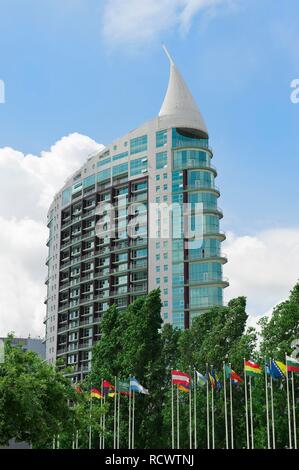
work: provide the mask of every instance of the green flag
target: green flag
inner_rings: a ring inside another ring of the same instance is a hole
[[[119,393],[128,395],[130,391],[130,386],[128,382],[122,381],[118,379],[116,379],[116,392],[120,392]]]

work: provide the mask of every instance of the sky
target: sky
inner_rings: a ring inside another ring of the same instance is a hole
[[[0,0],[0,85],[5,85],[5,100],[0,98],[0,335],[14,330],[19,335],[44,336],[43,326],[46,268],[43,264],[48,252],[44,244],[47,238],[46,213],[54,193],[61,187],[66,177],[80,166],[88,155],[158,114],[167,87],[169,68],[161,43],[166,44],[195,98],[206,121],[214,154],[213,164],[218,168],[217,186],[221,189],[220,205],[224,213],[222,228],[228,235],[223,248],[229,259],[224,275],[230,278],[230,286],[225,292],[226,300],[239,295],[247,296],[250,321],[253,325],[261,315],[269,314],[275,305],[285,299],[299,276],[299,228],[298,211],[299,189],[299,104],[291,102],[291,83],[299,77],[299,11],[296,0],[127,0]]]

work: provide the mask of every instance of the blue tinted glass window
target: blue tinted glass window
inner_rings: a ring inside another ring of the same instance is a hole
[[[173,159],[173,168],[176,169],[203,167],[209,167],[211,158],[209,154],[206,152],[198,150],[180,150],[174,152]]]
[[[147,170],[148,163],[147,158],[139,158],[141,159],[132,160],[130,163],[130,175],[133,176],[141,174],[146,172]]]
[[[91,186],[95,184],[95,175],[92,175],[88,177],[83,180],[83,187],[86,188]]]
[[[138,137],[130,140],[130,152],[131,154],[135,154],[140,152],[147,151],[147,145],[148,139],[147,135],[143,135],[145,136]]]
[[[97,163],[97,167],[100,167],[105,165],[111,162],[111,159],[110,158],[106,158],[106,159],[101,160],[98,162]]]
[[[128,156],[128,152],[123,152],[119,154],[113,156],[112,159],[113,161],[118,160],[124,158]]]
[[[156,154],[156,169],[160,169],[164,168],[167,164],[167,152],[160,152]]]
[[[109,168],[107,169],[102,171],[97,174],[97,181],[100,182],[104,181],[108,179],[110,179],[111,175],[111,169]]]
[[[122,163],[124,164],[117,165],[112,168],[112,175],[115,176],[128,172],[128,163]]]
[[[223,295],[222,288],[214,287],[197,287],[195,288],[190,288],[190,303],[191,307],[200,307],[200,308],[213,306],[214,305],[222,305],[222,297]]]
[[[158,131],[156,134],[156,147],[162,147],[167,144],[167,130],[161,130],[163,131]]]
[[[62,194],[62,206],[64,206],[70,204],[71,200],[71,188],[68,188],[64,190]]]
[[[172,132],[172,147],[174,148],[187,147],[204,148],[208,148],[208,139],[201,139],[193,135],[189,134],[183,134],[179,132],[174,128]]]

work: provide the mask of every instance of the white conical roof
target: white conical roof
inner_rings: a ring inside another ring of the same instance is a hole
[[[177,123],[179,122],[181,127],[191,128],[199,130],[208,135],[208,131],[202,116],[196,103],[183,78],[181,74],[175,65],[173,60],[167,50],[165,46],[163,47],[170,62],[170,76],[167,91],[159,115],[160,118],[166,117],[174,119]]]

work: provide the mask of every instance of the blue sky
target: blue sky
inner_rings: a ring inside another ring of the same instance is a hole
[[[214,164],[218,170],[217,184],[222,194],[219,204],[224,211],[222,228],[238,237],[255,237],[263,231],[298,229],[299,169],[299,104],[293,104],[290,99],[292,80],[299,78],[299,17],[298,0],[149,0],[42,0],[7,0],[0,3],[0,78],[6,85],[6,103],[0,105],[0,148],[9,147],[25,154],[39,155],[63,137],[73,133],[84,134],[99,143],[108,143],[158,114],[168,82],[168,64],[161,47],[162,41],[167,45],[198,103],[209,129],[211,145],[214,151]]]
[[[226,214],[222,227],[242,234],[277,226],[298,223],[294,219],[298,200],[299,141],[298,137],[299,107],[290,102],[290,82],[299,75],[298,51],[299,47],[299,13],[297,1],[255,0],[237,2],[235,8],[219,7],[219,11],[209,17],[200,12],[194,18],[189,32],[182,36],[174,26],[153,36],[150,41],[136,40],[137,48],[125,42],[115,44],[103,35],[103,19],[105,2],[92,0],[74,0],[61,2],[54,0],[11,0],[1,4],[0,54],[1,60],[0,77],[6,83],[6,104],[0,107],[0,146],[10,146],[26,153],[38,153],[50,147],[56,140],[72,132],[85,134],[101,143],[108,143],[156,114],[161,104],[168,77],[168,66],[160,46],[162,40],[167,44],[198,102],[209,128],[215,156],[214,162],[219,170],[218,184],[222,190],[221,204]]]

